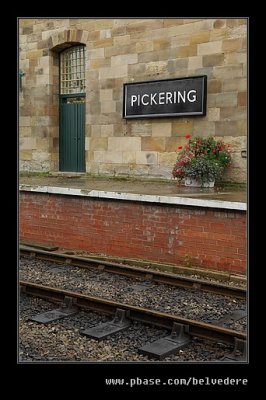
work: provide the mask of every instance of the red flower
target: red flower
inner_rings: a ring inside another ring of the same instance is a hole
[[[181,150],[183,147],[184,146],[178,146],[178,150]]]
[[[186,134],[185,137],[187,139],[191,138],[191,135],[190,134]]]

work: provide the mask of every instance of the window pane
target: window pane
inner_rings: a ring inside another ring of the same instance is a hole
[[[60,94],[85,93],[85,46],[81,45],[82,46],[77,46],[64,50],[60,55]]]

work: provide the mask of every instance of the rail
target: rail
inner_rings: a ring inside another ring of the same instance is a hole
[[[188,331],[189,335],[211,340],[222,342],[233,346],[236,339],[246,340],[246,334],[241,332],[206,323],[200,321],[192,320],[177,316],[148,309],[99,298],[57,288],[46,286],[25,281],[20,281],[20,284],[22,292],[51,301],[58,302],[62,302],[66,296],[72,298],[77,307],[88,309],[97,312],[108,315],[114,315],[117,309],[127,310],[129,319],[154,325],[161,328],[172,329],[174,323],[183,324],[188,327]]]
[[[30,255],[38,259],[60,263],[64,263],[83,268],[94,268],[104,270],[105,272],[114,273],[130,277],[151,280],[159,284],[163,284],[190,289],[202,290],[208,292],[241,299],[246,299],[246,289],[241,287],[231,286],[219,283],[206,281],[207,280],[198,279],[152,270],[148,270],[144,268],[132,266],[90,258],[51,252],[47,251],[20,246],[20,255]]]

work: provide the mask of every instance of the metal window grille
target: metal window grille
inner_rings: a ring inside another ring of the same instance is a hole
[[[63,51],[60,55],[60,94],[66,94],[85,93],[85,46],[82,45],[69,48]]]

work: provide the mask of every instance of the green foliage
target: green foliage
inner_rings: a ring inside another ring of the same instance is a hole
[[[20,177],[46,177],[50,176],[50,172],[46,171],[35,172],[31,171],[21,171],[19,174]]]
[[[182,179],[189,178],[199,180],[203,184],[215,180],[220,179],[226,167],[230,164],[231,158],[227,146],[221,141],[217,141],[212,137],[203,138],[198,136],[190,139],[190,135],[186,135],[185,137],[190,141],[183,147],[182,145],[177,149],[181,150],[178,155],[177,159],[172,172],[173,177],[178,179],[181,183]]]
[[[203,184],[207,182],[214,181],[221,178],[223,170],[223,167],[216,161],[211,159],[207,159],[203,157],[196,157],[198,158],[193,158],[190,163],[188,163],[185,167],[185,176],[193,179],[200,180],[201,184]]]

